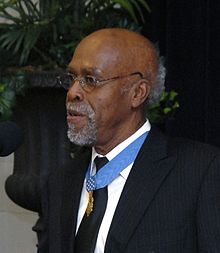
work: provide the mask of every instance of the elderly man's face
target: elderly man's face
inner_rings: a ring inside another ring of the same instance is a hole
[[[122,88],[129,82],[131,83],[140,78],[139,76],[131,76],[131,77],[108,81],[96,87],[91,92],[81,86],[78,79],[69,90],[67,96],[67,107],[68,115],[67,119],[69,127],[68,135],[70,140],[80,145],[85,145],[104,144],[108,142],[113,138],[117,139],[117,136],[121,136],[123,132],[125,132],[128,126],[127,123],[130,119],[131,108],[128,93],[122,92]],[[119,64],[118,59],[122,57],[119,52],[115,50],[114,45],[109,45],[105,47],[95,40],[91,40],[88,42],[82,43],[77,49],[72,60],[69,65],[69,71],[79,78],[90,77],[100,80],[108,79],[113,77],[122,76],[130,74],[126,68],[126,65]]]
[[[144,109],[144,103],[148,95],[157,71],[157,55],[155,49],[149,41],[142,36],[128,30],[127,29],[104,29],[93,33],[87,37],[79,44],[69,65],[69,71],[75,80],[72,84],[67,94],[67,119],[69,127],[68,135],[71,141],[80,145],[93,145],[99,153],[105,154],[132,134],[141,126],[145,120]],[[99,81],[97,86],[92,89],[87,84],[95,79]],[[104,79],[109,81],[102,82]]]

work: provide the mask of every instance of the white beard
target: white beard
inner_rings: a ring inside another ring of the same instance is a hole
[[[75,125],[70,123],[68,123],[68,128],[67,135],[70,141],[77,145],[82,146],[91,146],[96,142],[97,138],[96,133],[97,135],[97,126],[95,118],[95,113],[91,106],[89,104],[83,103],[78,104],[74,103],[68,102],[66,106],[67,110],[70,109],[76,111],[85,115],[88,117],[88,124],[84,127],[79,130],[76,130]]]

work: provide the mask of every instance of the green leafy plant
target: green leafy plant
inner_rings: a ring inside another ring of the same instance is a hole
[[[8,120],[11,118],[12,114],[12,109],[15,103],[16,98],[15,100],[16,95],[21,94],[23,94],[26,81],[27,77],[26,73],[19,71],[21,72],[17,72],[14,76],[1,78],[2,79],[0,83],[0,121]]]
[[[147,115],[151,122],[159,124],[163,124],[166,120],[168,118],[173,118],[176,112],[179,107],[178,97],[178,93],[172,90],[173,91],[164,91],[160,100],[160,101],[150,106],[148,110]]]
[[[71,0],[39,0],[35,3],[31,0],[3,0],[0,4],[0,17],[4,19],[0,24],[0,47],[20,59],[15,64],[20,66],[29,64],[37,66],[42,66],[49,69],[65,66],[69,59],[69,55],[71,51],[73,52],[76,45],[85,36],[95,30],[105,27],[126,27],[135,30],[140,30],[139,23],[144,21],[143,10],[150,11],[149,7],[146,0]]]

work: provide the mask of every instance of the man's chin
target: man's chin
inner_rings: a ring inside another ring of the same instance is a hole
[[[80,131],[77,131],[75,128],[74,130],[69,128],[67,133],[68,139],[69,137],[70,142],[74,143],[75,145],[84,146],[89,146],[87,147],[93,146],[96,141],[96,136],[94,135],[89,135],[89,134],[87,131],[83,131],[83,129],[80,129]]]

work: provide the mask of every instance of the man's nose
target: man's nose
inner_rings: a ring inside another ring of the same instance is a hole
[[[70,87],[67,93],[67,101],[82,101],[84,98],[84,92],[78,80],[76,80],[74,84]]]

